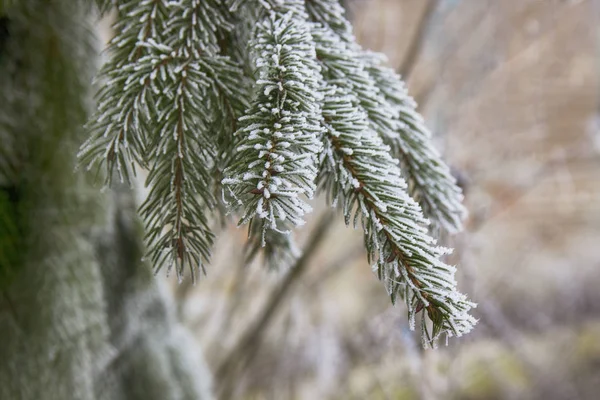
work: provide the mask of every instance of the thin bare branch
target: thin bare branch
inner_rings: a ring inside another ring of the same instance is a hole
[[[415,34],[405,54],[404,59],[398,71],[405,81],[408,81],[413,70],[420,56],[424,44],[426,40],[430,23],[440,2],[437,0],[427,0],[424,10],[418,23]]]
[[[258,351],[261,343],[263,334],[268,328],[282,306],[289,297],[290,292],[307,270],[309,262],[331,226],[334,215],[333,211],[327,211],[321,218],[319,224],[314,229],[302,255],[276,289],[272,293],[269,299],[252,326],[227,355],[216,371],[217,382],[221,382],[221,398],[229,398],[232,391],[231,383],[236,376],[251,362]]]

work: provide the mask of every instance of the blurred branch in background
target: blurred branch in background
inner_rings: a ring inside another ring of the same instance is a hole
[[[413,38],[411,40],[400,67],[399,67],[398,72],[407,83],[410,79],[410,77],[421,53],[426,40],[427,40],[429,29],[436,10],[441,0],[424,0],[425,5],[416,28]]]
[[[261,345],[263,332],[268,328],[274,317],[289,296],[289,292],[297,283],[300,278],[304,275],[313,254],[322,242],[333,222],[334,211],[327,211],[320,219],[319,224],[311,233],[310,238],[300,257],[280,283],[272,292],[267,302],[254,323],[242,337],[220,364],[216,371],[216,376],[222,392],[221,398],[227,399],[235,388],[234,384],[236,375],[252,362]]]

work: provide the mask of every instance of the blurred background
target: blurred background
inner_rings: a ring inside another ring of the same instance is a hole
[[[242,252],[245,232],[234,227],[220,236],[217,252],[206,279],[201,284],[173,286],[182,319],[202,345],[209,365],[215,372],[215,387],[232,398],[252,399],[600,399],[600,43],[599,39],[600,5],[596,0],[347,0],[359,43],[367,48],[385,53],[391,64],[403,75],[441,149],[464,189],[470,214],[465,233],[442,239],[456,250],[450,261],[459,266],[459,286],[479,304],[474,313],[481,322],[472,333],[436,350],[421,351],[418,336],[408,330],[405,307],[394,307],[370,269],[362,249],[361,233],[337,223],[327,228],[324,242],[313,250],[309,242],[327,211],[321,200],[310,223],[298,233],[298,242],[311,248],[311,257],[293,277],[286,269],[267,271],[259,263],[244,265]]]

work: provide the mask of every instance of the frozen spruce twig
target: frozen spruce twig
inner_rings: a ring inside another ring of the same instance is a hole
[[[259,75],[257,90],[251,106],[246,115],[240,119],[240,128],[236,134],[240,137],[235,160],[225,172],[226,177],[223,182],[237,203],[244,210],[239,224],[251,223],[260,225],[260,229],[251,229],[249,234],[260,233],[261,245],[266,246],[265,238],[268,230],[288,234],[290,225],[296,226],[304,223],[303,216],[312,210],[303,198],[312,198],[315,192],[316,158],[320,148],[319,134],[320,104],[316,95],[320,77],[311,36],[303,14],[292,12],[272,12],[257,27],[257,36],[252,46],[255,50],[257,67]]]
[[[444,263],[439,258],[447,253],[447,249],[436,246],[435,240],[428,235],[425,220],[418,205],[406,192],[406,184],[401,177],[397,161],[390,156],[389,149],[369,126],[366,113],[357,108],[358,100],[350,92],[331,84],[325,96],[323,113],[326,132],[325,147],[321,157],[322,162],[321,181],[335,204],[341,204],[347,224],[357,225],[359,220],[364,230],[364,239],[369,257],[380,280],[384,283],[394,303],[399,296],[407,303],[410,325],[414,328],[416,315],[420,314],[423,345],[434,345],[440,335],[459,336],[470,331],[477,321],[467,313],[475,305],[456,289],[455,268]]]
[[[171,52],[162,59],[156,76],[162,87],[156,129],[150,142],[152,165],[146,182],[151,189],[141,209],[141,214],[151,228],[147,230],[148,253],[158,271],[165,264],[169,270],[174,266],[180,279],[186,266],[190,269],[193,279],[196,269],[209,260],[213,241],[213,235],[208,225],[207,207],[214,207],[212,169],[217,151],[212,127],[216,120],[236,118],[235,112],[231,116],[229,108],[218,107],[220,99],[232,103],[244,94],[238,90],[243,79],[241,69],[226,57],[219,55],[219,29],[232,29],[218,4],[201,0],[186,0],[170,4],[169,24],[165,26],[165,44]]]
[[[150,171],[146,183],[150,191],[140,210],[145,222],[148,255],[157,270],[165,266],[169,272],[174,267],[180,279],[188,266],[194,279],[196,269],[209,259],[214,236],[209,228],[206,209],[215,205],[211,169],[214,164],[216,135],[211,135],[211,129],[219,120],[237,118],[239,112],[228,107],[221,107],[222,103],[245,105],[237,99],[244,98],[240,83],[244,80],[242,70],[228,58],[219,54],[219,30],[232,28],[227,19],[226,10],[220,3],[197,0],[174,1],[122,1],[117,8],[116,36],[111,42],[112,57],[99,76],[103,86],[99,92],[98,111],[87,126],[91,135],[80,151],[80,161],[89,167],[105,165],[108,184],[117,169],[121,178],[130,181],[135,162]]]
[[[358,47],[352,32],[352,26],[345,16],[345,10],[338,0],[306,0],[306,8],[311,21],[318,23],[320,26],[329,28],[342,42]]]
[[[462,204],[463,197],[462,192],[449,168],[443,161],[440,154],[433,145],[431,134],[420,115],[416,110],[417,104],[409,95],[403,82],[393,70],[383,65],[385,58],[378,54],[365,52],[364,57],[368,72],[375,79],[377,86],[383,94],[388,104],[393,107],[398,117],[396,128],[397,134],[383,139],[391,147],[392,155],[400,160],[409,184],[409,192],[420,204],[425,215],[436,225],[452,233],[462,230],[462,224],[466,211]]]
[[[156,111],[154,95],[161,92],[154,79],[150,79],[155,70],[156,59],[158,55],[152,54],[152,50],[146,43],[161,43],[164,21],[168,14],[167,1],[130,1],[122,1],[117,8],[117,19],[114,26],[116,34],[109,44],[110,58],[102,68],[98,77],[97,110],[86,126],[90,136],[82,146],[79,155],[80,163],[90,168],[105,168],[106,183],[110,185],[114,175],[125,181],[130,182],[135,171],[135,162],[146,167],[146,162],[143,156],[145,149],[149,128],[146,124]],[[111,6],[109,2],[105,1],[100,5],[104,11]]]
[[[441,158],[431,139],[431,134],[416,110],[416,103],[408,94],[404,84],[396,73],[383,65],[384,56],[364,50],[355,42],[351,26],[345,17],[343,8],[339,5],[337,0],[307,0],[307,7],[311,20],[318,22],[313,29],[318,55],[332,79],[340,79],[342,85],[350,88],[360,101],[360,106],[368,113],[370,124],[391,149],[392,156],[401,160],[403,175],[409,183],[409,192],[414,199],[418,201],[425,215],[436,227],[440,227],[452,233],[462,230],[462,222],[466,214],[462,203],[463,195],[448,167]]]
[[[330,29],[317,23],[312,23],[311,31],[315,40],[317,56],[322,68],[322,74],[327,81],[334,81],[338,85],[351,91],[359,102],[357,106],[367,113],[369,127],[382,137],[388,137],[395,136],[396,119],[398,114],[397,110],[390,106],[377,86],[375,81],[368,73],[365,66],[360,57],[361,53],[356,51],[356,47],[350,45],[340,40],[338,36]]]

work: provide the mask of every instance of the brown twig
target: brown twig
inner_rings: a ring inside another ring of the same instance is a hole
[[[327,211],[311,234],[310,239],[301,256],[283,280],[273,292],[259,316],[251,327],[223,360],[217,369],[215,375],[221,386],[221,398],[226,399],[230,397],[233,389],[232,382],[239,372],[243,371],[244,367],[251,363],[258,351],[261,343],[263,334],[270,325],[291,290],[307,270],[308,262],[318,248],[332,223],[334,212]]]
[[[404,80],[407,82],[420,56],[424,44],[427,37],[428,30],[430,23],[439,3],[439,0],[428,0],[426,3],[425,8],[418,23],[415,34],[414,35],[405,54],[403,61],[398,71]]]
[[[345,271],[348,264],[360,256],[364,257],[365,251],[362,246],[356,246],[351,250],[346,252],[323,269],[323,272],[317,277],[307,284],[307,288],[306,289],[309,294],[317,290],[325,283],[329,281],[339,273]]]

